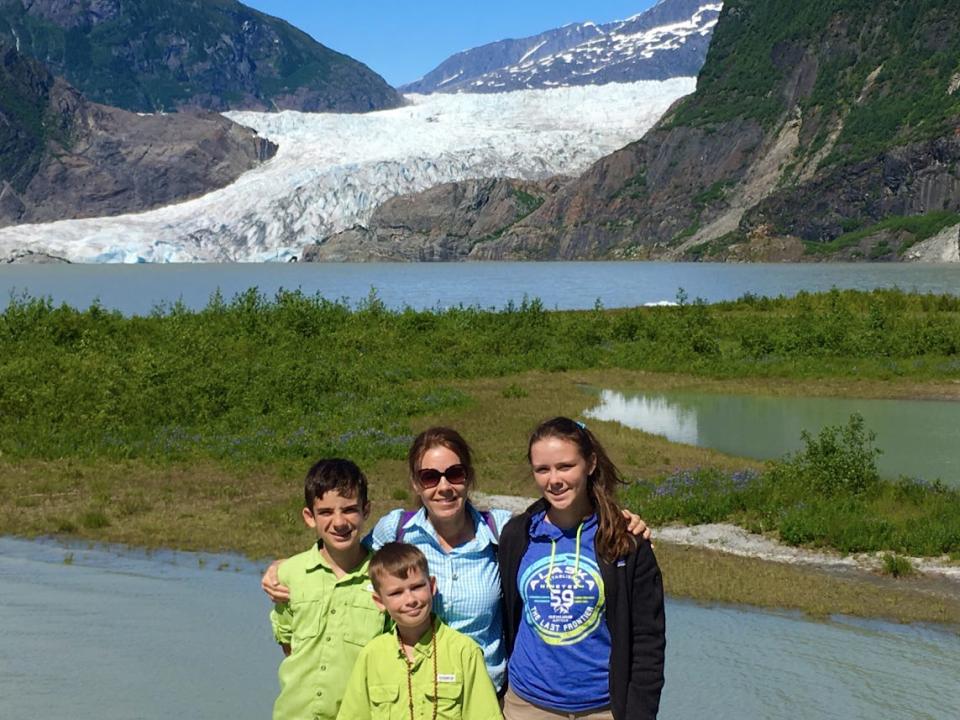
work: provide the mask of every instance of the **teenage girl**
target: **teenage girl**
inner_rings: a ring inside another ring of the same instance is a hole
[[[627,534],[615,497],[615,486],[622,481],[618,471],[590,429],[568,418],[558,417],[538,425],[528,443],[528,458],[542,498],[504,527],[499,546],[509,684],[504,701],[505,720],[546,720],[556,718],[587,718],[599,720],[645,720],[656,718],[664,676],[665,629],[662,578],[649,541]]]

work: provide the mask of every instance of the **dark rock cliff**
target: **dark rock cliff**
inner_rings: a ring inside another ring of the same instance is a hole
[[[232,109],[358,112],[400,106],[403,98],[378,75],[352,58],[328,49],[288,23],[229,0],[0,0],[0,36],[28,55],[43,62],[55,75],[63,77],[91,100],[134,111],[149,112],[193,108],[221,111]]]
[[[202,194],[233,181],[245,171],[272,157],[277,148],[261,137],[219,115],[191,113],[143,116],[86,101],[77,91],[10,47],[0,49],[0,225],[119,214],[149,209]]]
[[[539,182],[505,179],[470,180],[443,184],[422,192],[393,198],[376,209],[367,227],[355,227],[327,238],[320,244],[305,248],[302,260],[310,262],[333,261],[450,261],[467,259],[485,243],[493,241],[508,228],[541,205],[545,198],[557,192],[563,181],[561,177]]]
[[[678,102],[643,139],[603,159],[478,253],[486,258],[662,257],[696,259],[765,259],[763,253],[743,253],[745,246],[775,247],[792,257],[898,259],[906,249],[960,220],[960,41],[954,5],[948,0],[878,1],[840,0],[830,3],[783,3],[776,0],[729,0],[724,6],[695,94]],[[902,236],[891,245],[891,228]]]

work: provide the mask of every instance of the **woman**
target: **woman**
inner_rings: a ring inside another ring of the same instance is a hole
[[[417,545],[427,557],[430,568],[437,581],[436,612],[448,625],[473,638],[483,649],[487,669],[498,692],[504,688],[506,677],[506,654],[504,650],[500,581],[496,547],[501,532],[511,517],[510,511],[497,509],[481,514],[469,500],[469,493],[476,482],[470,447],[457,431],[444,427],[432,427],[417,436],[408,453],[408,464],[412,486],[421,507],[413,513],[397,509],[380,519],[371,533],[371,544],[375,550],[388,542],[399,540]],[[262,588],[276,603],[287,600],[286,589],[277,582],[275,562],[262,577]],[[642,520],[630,513],[624,513],[630,522],[630,531],[639,535],[648,532]]]
[[[543,720],[574,717],[601,720],[643,720],[656,718],[663,681],[665,637],[662,579],[649,542],[626,533],[613,495],[621,476],[596,438],[584,425],[560,416],[539,425],[529,440],[528,457],[542,498],[505,526],[499,545],[500,568],[503,587],[505,636],[509,659],[509,688],[504,699],[504,720]]]

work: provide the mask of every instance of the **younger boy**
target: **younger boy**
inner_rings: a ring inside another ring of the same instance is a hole
[[[443,720],[502,720],[498,700],[485,666],[482,650],[473,640],[446,625],[432,614],[432,603],[436,588],[435,579],[429,575],[427,560],[420,550],[410,544],[391,542],[380,548],[369,562],[369,573],[374,589],[373,599],[395,622],[395,630],[377,637],[362,650],[355,664],[338,716],[339,720],[366,720],[384,717]]]
[[[368,577],[369,553],[361,544],[363,525],[370,511],[366,478],[354,463],[344,459],[324,459],[312,466],[305,479],[305,506],[302,512],[304,523],[316,532],[317,542],[308,550],[284,561],[278,568],[279,581],[290,588],[290,602],[276,605],[270,616],[275,638],[286,655],[279,668],[280,693],[274,705],[273,720],[334,720],[337,716],[341,699],[355,661],[364,645],[385,630],[384,614],[372,598],[373,588]]]

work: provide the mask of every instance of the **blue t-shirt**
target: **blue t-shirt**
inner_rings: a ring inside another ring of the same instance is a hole
[[[593,514],[578,526],[565,531],[549,523],[542,512],[533,517],[529,531],[530,543],[519,565],[517,584],[523,602],[524,612],[508,667],[510,685],[516,694],[533,704],[563,712],[580,712],[606,707],[610,704],[609,686],[610,636],[605,617],[605,599],[604,588],[594,548],[598,520]]]

